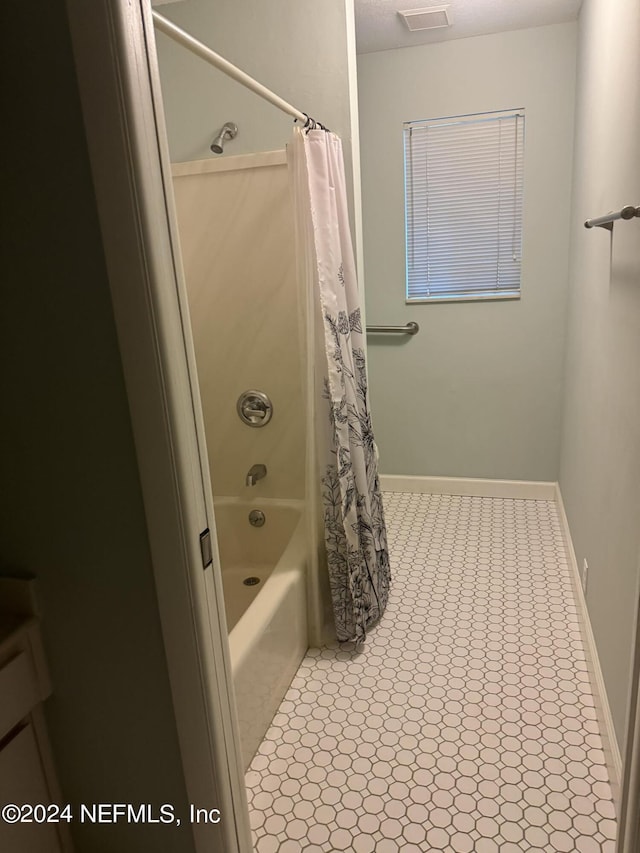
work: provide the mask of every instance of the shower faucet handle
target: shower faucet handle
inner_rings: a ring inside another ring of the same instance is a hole
[[[237,412],[241,420],[247,425],[253,427],[261,427],[266,425],[271,419],[273,412],[273,405],[267,395],[263,392],[256,390],[249,390],[242,393],[237,402]]]
[[[267,406],[262,400],[257,400],[252,403],[247,402],[247,403],[243,408],[243,413],[250,418],[256,418],[260,420],[264,419],[267,411]]]

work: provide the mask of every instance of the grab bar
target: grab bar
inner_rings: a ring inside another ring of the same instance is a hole
[[[602,216],[586,220],[584,224],[585,228],[600,227],[613,231],[613,222],[622,219],[628,220],[636,217],[640,217],[640,206],[627,205],[617,212],[611,212]]]
[[[366,327],[366,331],[376,333],[380,332],[385,333],[398,333],[412,335],[416,335],[419,331],[419,327],[418,323],[412,321],[407,323],[406,325],[372,325]]]

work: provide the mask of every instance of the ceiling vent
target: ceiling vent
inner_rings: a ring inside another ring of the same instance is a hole
[[[397,12],[404,20],[404,21],[410,31],[420,31],[451,26],[447,11],[448,5],[442,6],[433,7]]]

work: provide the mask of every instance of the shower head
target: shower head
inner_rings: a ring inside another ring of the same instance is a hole
[[[231,122],[226,122],[223,126],[219,133],[213,141],[210,147],[212,152],[219,154],[223,153],[224,144],[227,139],[234,139],[238,132],[238,126]]]

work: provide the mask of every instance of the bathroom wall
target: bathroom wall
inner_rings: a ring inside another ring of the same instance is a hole
[[[359,208],[358,121],[355,84],[355,41],[352,0],[268,0],[190,0],[184,3],[161,5],[157,10],[296,107],[321,121],[343,138],[348,186],[352,187],[355,173],[355,203],[351,214]],[[225,148],[229,155],[284,148],[291,135],[292,118],[190,53],[161,33],[157,35],[158,53],[171,156],[174,162],[213,157],[208,146],[225,121],[234,121],[239,127],[238,137]]]
[[[369,336],[369,365],[373,417],[383,473],[544,480],[557,480],[558,470],[568,263],[568,233],[571,178],[576,24],[563,24],[362,55],[358,57],[367,321],[373,325],[417,321],[422,329],[416,337]],[[522,298],[517,301],[462,302],[405,305],[405,237],[402,121],[519,107],[526,109]]]
[[[256,0],[189,0],[188,2],[164,5],[157,10],[296,107],[320,120],[348,141],[351,134],[347,71],[346,0],[326,0],[321,5],[308,0],[270,0],[269,4]],[[185,161],[212,156],[209,147],[213,137],[225,121],[232,120],[239,126],[239,135],[228,146],[229,155],[283,148],[290,136],[293,119],[160,33],[157,39],[161,79],[172,161]]]
[[[267,497],[304,499],[305,409],[302,391],[302,370],[294,246],[294,223],[285,155],[282,151],[201,161],[174,167],[174,185],[180,233],[214,496],[242,496],[252,500]],[[263,427],[255,428],[243,424],[235,410],[239,395],[249,389],[261,390],[268,395],[274,405],[273,419]],[[268,476],[249,488],[245,484],[246,474],[253,463],[266,463]]]
[[[636,0],[584,0],[579,21],[575,162],[572,205],[569,310],[560,483],[579,565],[588,560],[587,600],[619,744],[623,746],[631,657],[634,645],[634,616],[637,605],[640,547],[640,220],[618,222],[612,234],[602,229],[585,230],[584,220],[640,201],[640,6]]]
[[[34,8],[18,2],[3,6],[3,102],[5,158],[3,244],[2,327],[0,341],[2,417],[0,421],[0,571],[29,571],[38,577],[45,647],[53,682],[53,696],[44,704],[64,802],[172,803],[186,814],[186,794],[161,631],[139,479],[79,101],[64,1],[52,0]],[[190,828],[147,825],[93,825],[74,822],[70,825],[77,851],[133,853],[144,849],[188,853],[194,849]]]

